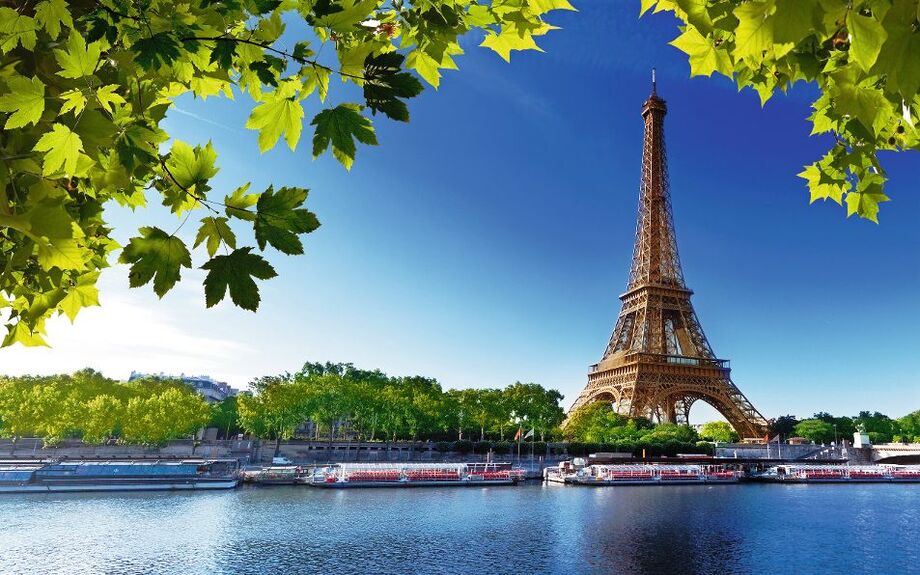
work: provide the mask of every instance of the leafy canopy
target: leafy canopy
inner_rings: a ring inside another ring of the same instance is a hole
[[[830,200],[846,208],[846,213],[877,222],[879,204],[889,200],[884,191],[885,173],[879,161],[879,151],[920,151],[920,20],[919,0],[641,0],[641,13],[670,11],[681,20],[680,35],[670,43],[688,55],[692,76],[718,73],[733,79],[739,88],[752,87],[764,105],[778,89],[784,92],[797,81],[816,82],[821,94],[813,103],[812,134],[833,134],[835,143],[823,158],[807,166],[799,175],[807,181],[811,201]]]
[[[175,232],[141,224],[117,257],[130,267],[130,286],[151,284],[161,298],[181,279],[181,269],[197,266],[207,271],[204,287],[206,305],[213,306],[229,292],[234,305],[256,311],[260,300],[258,281],[275,277],[274,269],[263,255],[271,248],[285,254],[303,254],[302,236],[318,228],[319,220],[304,205],[308,190],[288,186],[251,193],[247,182],[232,190],[212,190],[211,181],[218,171],[217,152],[211,145],[175,141],[159,126],[178,96],[189,94],[200,98],[249,96],[255,103],[245,127],[257,131],[259,152],[273,148],[281,138],[294,151],[305,130],[312,130],[313,157],[329,151],[350,170],[360,145],[378,144],[372,116],[379,114],[398,121],[409,121],[408,101],[424,89],[420,78],[437,88],[442,70],[456,70],[461,37],[477,30],[483,45],[507,59],[512,50],[539,49],[533,39],[553,29],[543,18],[548,11],[573,8],[566,0],[431,0],[411,4],[400,0],[41,0],[0,6],[0,261],[0,313],[7,331],[2,344],[44,345],[44,322],[55,313],[74,319],[82,307],[99,304],[95,281],[120,248],[105,220],[105,209],[113,203],[138,210],[157,200],[181,218]],[[281,38],[290,23],[300,20],[313,29],[308,38]],[[356,86],[328,106],[333,76]],[[177,233],[185,224],[200,221],[192,250]]]

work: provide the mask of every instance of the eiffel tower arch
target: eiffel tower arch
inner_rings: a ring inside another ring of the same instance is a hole
[[[598,401],[609,401],[618,413],[635,417],[642,416],[661,422],[687,423],[691,406],[697,401],[704,401],[719,411],[742,437],[762,437],[767,433],[769,424],[732,381],[729,361],[715,356],[690,301],[693,292],[686,287],[679,258],[670,200],[663,124],[667,109],[665,101],[658,96],[653,72],[652,93],[643,105],[642,114],[645,124],[637,230],[627,291],[621,295],[622,307],[608,344],[600,361],[590,367],[587,385],[569,410],[570,414],[583,405]]]

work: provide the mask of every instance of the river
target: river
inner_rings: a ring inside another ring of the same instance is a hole
[[[0,572],[4,574],[333,574],[530,574],[581,573],[629,574],[840,573],[920,573],[920,547],[916,538],[920,520],[920,485],[799,485],[629,486],[597,488],[531,484],[517,487],[353,490],[322,490],[303,487],[245,488],[223,492],[116,494],[0,495]]]

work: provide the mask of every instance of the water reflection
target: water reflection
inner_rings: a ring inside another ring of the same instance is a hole
[[[756,573],[768,570],[796,573],[915,572],[920,559],[917,546],[905,542],[902,533],[912,533],[920,518],[920,485],[813,486],[696,486],[589,488],[534,485],[516,488],[322,491],[304,488],[246,489],[223,493],[27,496],[0,496],[0,573],[160,573],[167,574],[372,573],[501,574],[505,573],[706,574]]]

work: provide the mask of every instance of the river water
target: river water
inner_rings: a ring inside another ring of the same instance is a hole
[[[0,573],[175,574],[340,574],[359,573],[515,574],[596,573],[614,574],[853,573],[920,573],[920,544],[916,538],[920,518],[920,485],[799,485],[629,486],[598,488],[531,484],[517,487],[324,490],[301,487],[247,488],[223,492],[119,494],[0,495]]]

